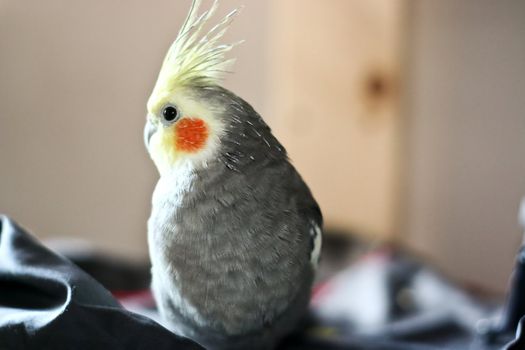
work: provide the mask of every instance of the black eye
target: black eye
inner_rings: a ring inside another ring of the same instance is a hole
[[[179,114],[178,109],[173,106],[167,106],[163,109],[162,113],[164,120],[170,122],[176,120]]]

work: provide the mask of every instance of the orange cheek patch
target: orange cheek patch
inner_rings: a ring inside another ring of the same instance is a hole
[[[203,120],[196,118],[185,118],[176,123],[176,146],[178,150],[188,152],[196,152],[203,148],[209,135],[208,128],[206,124]]]

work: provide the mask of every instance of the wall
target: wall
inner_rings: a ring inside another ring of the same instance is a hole
[[[504,289],[521,236],[517,221],[518,201],[525,193],[525,1],[461,0],[413,1],[412,43],[409,66],[410,80],[406,98],[411,128],[407,151],[409,155],[407,174],[406,240],[419,250],[430,255],[444,271],[457,278],[473,281],[500,291]]]
[[[500,290],[504,287],[521,234],[515,219],[519,199],[525,192],[525,97],[525,2],[517,0],[333,1],[329,3],[311,0],[249,1],[230,31],[229,40],[248,39],[233,52],[238,59],[234,75],[229,76],[225,84],[252,103],[275,129],[321,203],[328,224],[357,229],[382,238],[397,237],[432,257],[446,273]],[[8,213],[43,238],[53,236],[84,237],[103,248],[131,257],[146,258],[146,227],[150,197],[157,174],[142,145],[145,104],[164,55],[186,13],[189,1],[156,0],[148,2],[136,0],[88,1],[73,0],[23,1],[0,0],[0,212]],[[241,3],[236,0],[222,0],[222,13]],[[404,95],[405,107],[399,110],[399,96]]]
[[[0,211],[8,214],[43,238],[54,236],[84,237],[99,247],[132,257],[146,258],[146,220],[149,215],[150,199],[157,174],[144,149],[142,132],[145,119],[145,104],[155,80],[163,58],[188,10],[189,1],[156,0],[152,2],[138,1],[73,1],[65,0],[33,1],[0,1]],[[234,51],[238,61],[235,74],[228,77],[226,84],[263,111],[266,104],[265,70],[266,60],[266,2],[253,2],[236,21],[229,36],[231,40],[250,39]],[[239,5],[239,1],[221,1],[221,14]]]

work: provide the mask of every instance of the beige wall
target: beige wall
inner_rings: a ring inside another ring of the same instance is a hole
[[[521,233],[517,223],[517,214],[520,197],[525,194],[525,2],[518,0],[493,1],[489,0],[426,0],[413,2],[412,47],[410,54],[410,88],[407,94],[408,111],[411,119],[411,126],[408,152],[409,158],[406,182],[408,189],[406,240],[419,249],[433,257],[440,267],[452,276],[480,283],[496,290],[504,290],[511,269],[513,258],[521,240]]]
[[[149,200],[156,176],[152,163],[147,158],[142,142],[145,103],[166,50],[176,34],[191,1],[85,1],[53,0],[43,1],[2,1],[0,11],[0,102],[3,109],[0,121],[0,158],[4,166],[0,183],[0,208],[43,237],[59,235],[84,237],[110,250],[135,256],[145,256],[145,225],[149,210]],[[379,0],[354,1],[332,0],[330,7],[319,1],[249,1],[226,37],[232,41],[247,39],[233,52],[237,58],[234,75],[228,77],[226,85],[252,103],[275,129],[322,206],[328,226],[343,226],[382,237],[390,237],[395,230],[398,98],[396,87],[399,70],[399,47],[401,32],[401,1]],[[369,81],[377,77],[386,88],[378,97],[370,97]],[[222,14],[243,2],[236,0],[221,1]]]
[[[249,1],[228,36],[231,40],[248,39],[234,51],[239,61],[225,84],[252,103],[277,131],[322,204],[328,223],[354,227],[381,237],[392,237],[393,232],[417,249],[428,254],[449,274],[502,290],[521,236],[515,219],[519,196],[525,193],[525,75],[525,2],[518,0],[432,0],[410,1],[410,35],[401,37],[406,20],[400,1],[379,0],[345,1]],[[58,235],[84,237],[109,250],[132,257],[146,257],[146,222],[151,194],[157,174],[141,143],[145,104],[166,49],[175,36],[190,1],[165,0],[141,1],[0,0],[0,212],[7,213],[43,237]],[[367,80],[375,70],[391,89],[378,99],[366,100]],[[406,98],[405,114],[398,113],[398,85]],[[337,121],[332,125],[310,117],[315,112]],[[223,13],[242,1],[222,0]],[[396,190],[398,174],[403,174],[404,192]],[[404,153],[399,156],[399,136],[406,136]],[[317,60],[323,64],[314,72]]]
[[[99,246],[132,257],[146,257],[146,221],[149,214],[150,197],[157,175],[144,150],[142,132],[145,115],[145,103],[167,48],[175,36],[188,8],[189,1],[158,0],[154,1],[80,1],[60,0],[0,1],[0,211],[8,214],[43,237],[59,235],[85,237]],[[229,76],[226,84],[264,111],[266,103],[265,87],[266,56],[266,2],[257,1],[247,6],[232,28],[229,39],[250,39],[234,51],[238,61],[235,75]],[[222,13],[238,5],[239,1],[222,1]]]

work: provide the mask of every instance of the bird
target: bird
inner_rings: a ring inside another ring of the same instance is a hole
[[[292,164],[285,149],[272,133],[271,129],[249,103],[221,85],[234,60],[227,54],[242,41],[224,44],[220,41],[240,9],[236,9],[212,24],[219,2],[214,0],[205,11],[200,11],[202,0],[193,0],[186,19],[164,59],[158,77],[148,101],[144,140],[148,152],[160,175],[152,196],[151,214],[148,220],[148,243],[152,276],[151,289],[160,314],[165,323],[174,333],[193,340],[209,350],[238,349],[273,349],[300,321],[307,311],[322,243],[322,213],[309,188]]]

